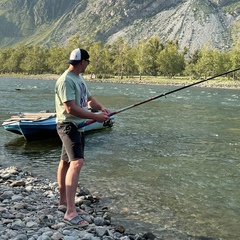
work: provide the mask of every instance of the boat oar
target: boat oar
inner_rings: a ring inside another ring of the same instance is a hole
[[[164,97],[168,95],[179,91],[193,86],[199,84],[216,78],[224,75],[232,73],[236,71],[240,70],[240,67],[237,68],[220,74],[218,74],[216,75],[199,81],[182,87],[176,89],[150,98],[148,99],[134,104],[121,109],[117,111],[113,112],[109,115],[109,117],[117,114],[127,110],[143,104],[154,100],[159,98]],[[93,120],[89,120],[79,125],[78,128],[80,128],[91,124],[97,121]]]

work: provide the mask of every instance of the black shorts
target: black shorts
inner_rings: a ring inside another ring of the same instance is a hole
[[[62,142],[62,147],[61,160],[68,162],[80,159],[84,159],[84,153],[85,137],[85,133],[83,132],[79,132],[76,126],[72,123],[68,122],[66,123],[57,124],[57,131],[60,138]]]

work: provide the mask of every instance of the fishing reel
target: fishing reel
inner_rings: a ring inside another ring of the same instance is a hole
[[[114,123],[114,120],[110,118],[106,120],[105,120],[103,124],[104,127],[112,127]]]
[[[114,123],[114,120],[110,118],[108,119],[103,122],[103,126],[106,127],[112,127]],[[100,111],[96,110],[95,110],[91,108],[89,108],[90,111],[96,113]]]

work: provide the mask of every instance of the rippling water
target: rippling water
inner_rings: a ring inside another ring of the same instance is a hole
[[[114,127],[110,130],[88,134],[86,145],[86,160],[79,181],[91,190],[111,200],[111,210],[116,221],[124,221],[126,228],[136,231],[150,231],[159,236],[163,236],[167,239],[239,239],[240,233],[240,226],[239,151],[240,122],[239,117],[239,90],[216,89],[192,87],[131,109],[116,115]],[[0,149],[0,164],[7,165],[15,165],[27,170],[37,173],[55,181],[61,146],[57,139],[50,139],[46,141],[26,142],[20,137],[8,132],[1,128]],[[55,81],[0,78],[0,89],[1,99],[0,118],[1,122],[9,116],[8,112],[54,110],[54,99],[53,90]],[[177,88],[172,86],[163,86],[96,83],[88,83],[90,89],[94,95],[110,109],[114,111]]]

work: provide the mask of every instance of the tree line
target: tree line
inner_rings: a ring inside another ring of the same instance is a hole
[[[149,39],[143,39],[134,45],[130,45],[127,41],[120,37],[112,44],[103,44],[101,41],[90,43],[90,41],[81,42],[76,35],[69,40],[67,46],[54,46],[49,48],[33,45],[19,45],[15,47],[0,49],[0,74],[16,73],[17,74],[41,74],[45,73],[60,74],[67,68],[67,61],[72,50],[78,47],[86,49],[89,53],[91,62],[86,71],[86,73],[99,78],[104,78],[119,77],[120,79],[129,78],[136,76],[141,80],[142,76],[164,76],[168,77],[187,76],[197,79],[216,75],[239,67],[240,53],[240,44],[236,44],[229,52],[221,52],[215,49],[210,49],[207,45],[200,49],[189,55],[187,49],[180,51],[178,41],[169,41],[163,44],[158,36],[154,36]],[[238,80],[240,73],[235,72],[227,77]]]

